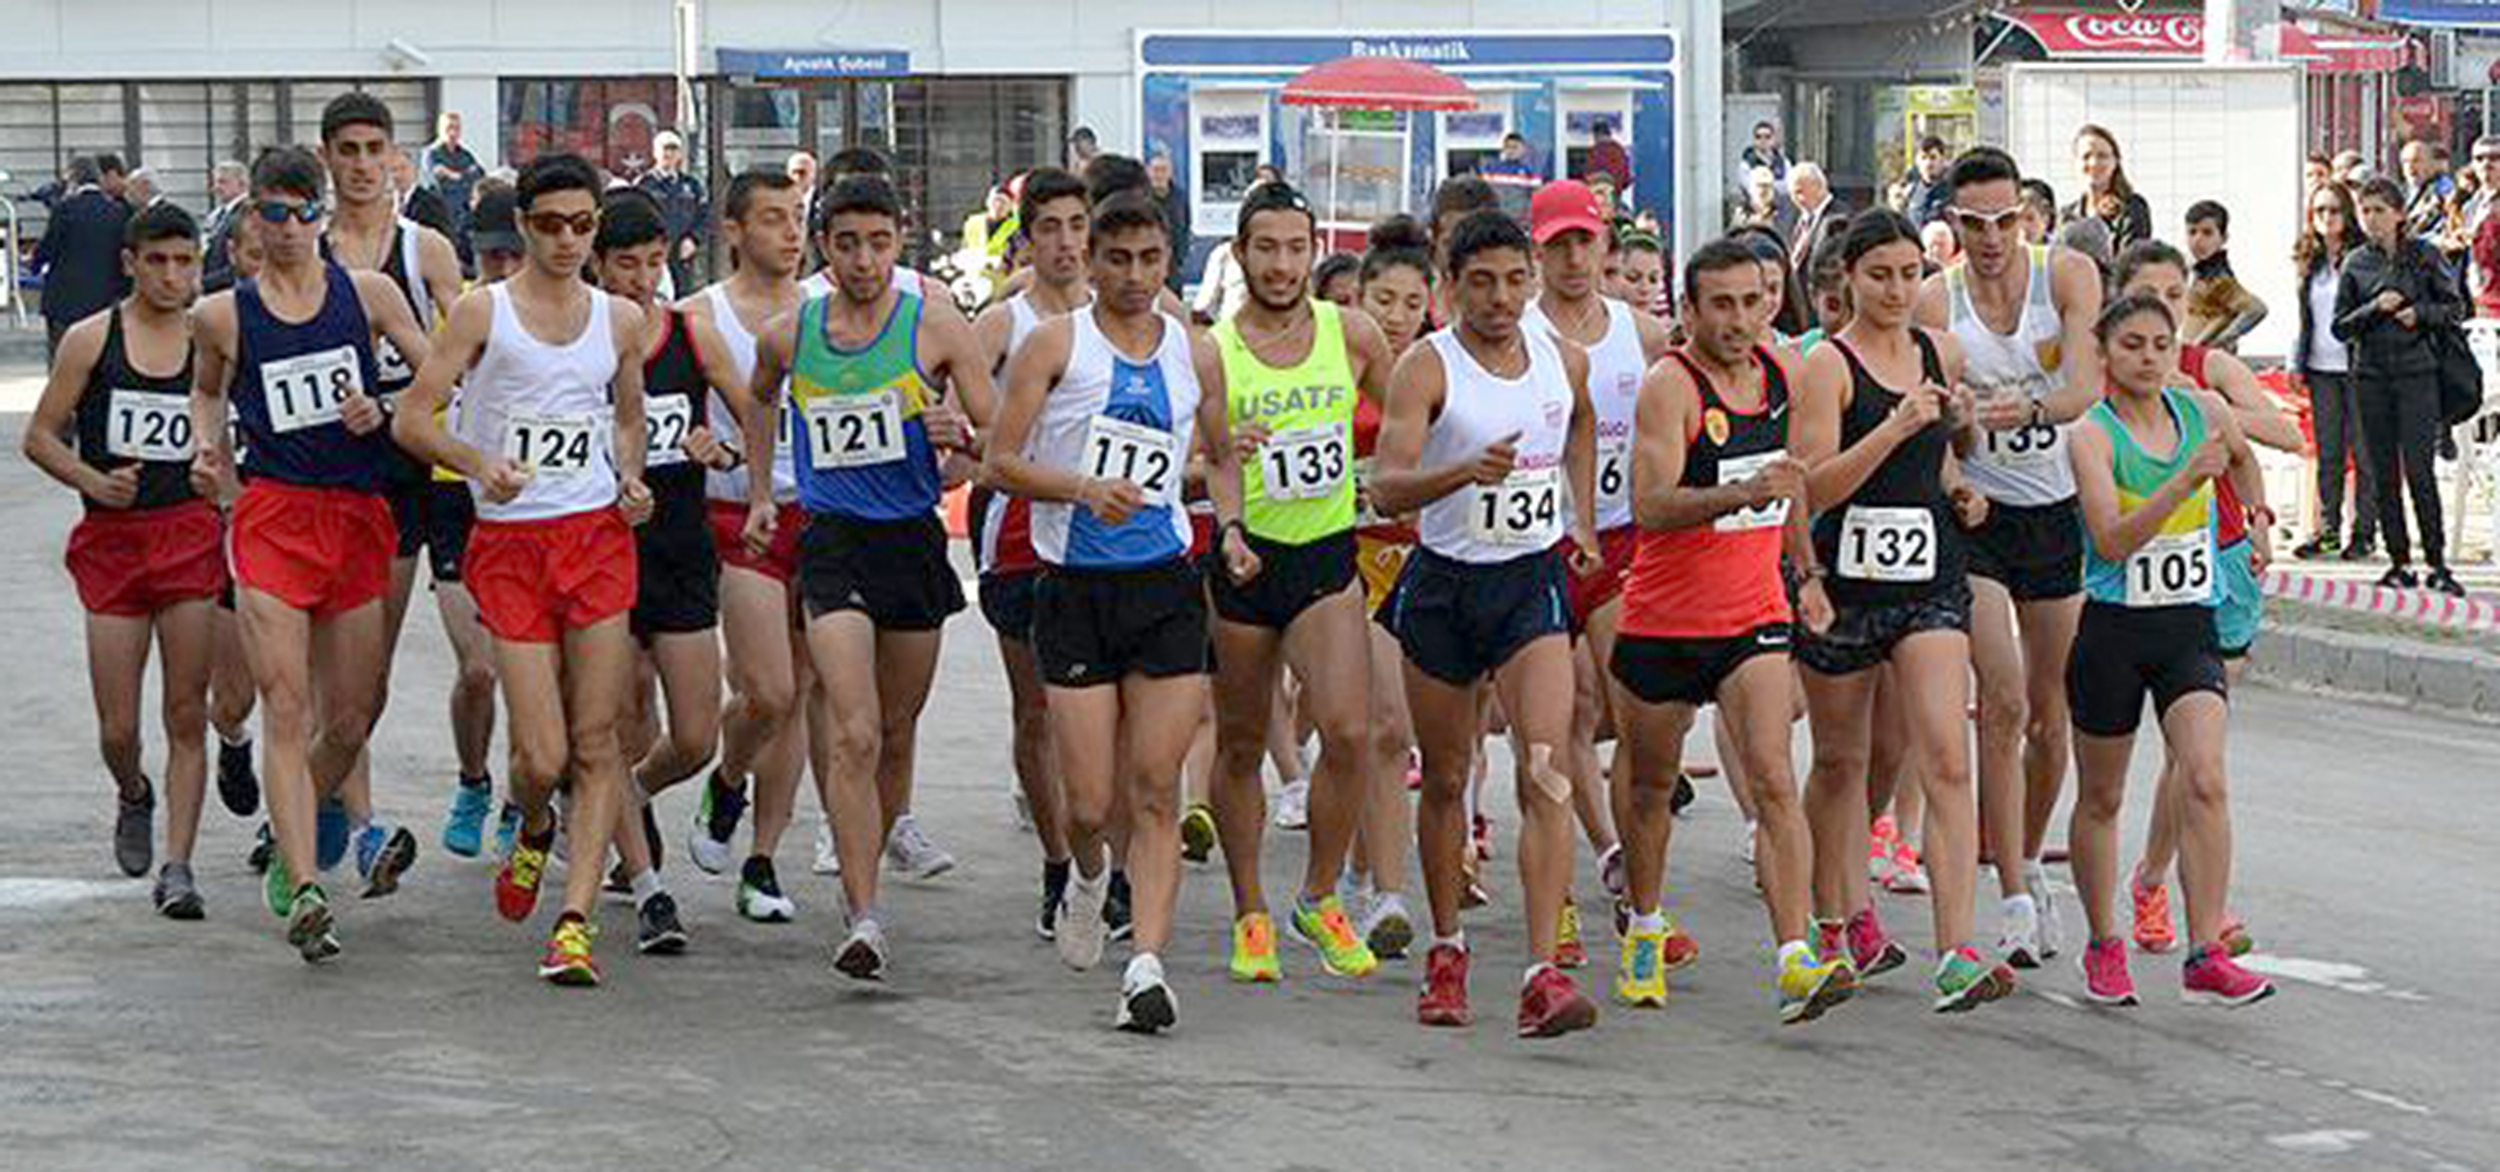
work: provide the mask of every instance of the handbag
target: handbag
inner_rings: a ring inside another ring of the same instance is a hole
[[[2449,324],[2430,329],[2426,340],[2436,362],[2439,397],[2439,415],[2444,425],[2454,426],[2472,418],[2480,411],[2484,398],[2484,376],[2463,329],[2459,325]]]

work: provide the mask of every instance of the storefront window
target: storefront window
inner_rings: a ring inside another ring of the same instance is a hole
[[[1400,112],[1347,110],[1318,115],[1306,153],[1307,193],[1315,197],[1322,223],[1366,225],[1403,211],[1408,150],[1406,116]]]
[[[796,88],[740,86],[726,90],[729,101],[721,159],[726,173],[733,174],[757,166],[778,170],[785,166],[788,156],[801,148],[803,142],[801,121],[803,92]]]
[[[518,166],[550,150],[577,153],[613,174],[627,179],[638,177],[653,164],[652,137],[671,123],[676,100],[674,81],[664,78],[621,78],[574,81],[544,80],[507,80],[502,83],[502,106],[505,114],[500,153],[506,165]]]
[[[1059,162],[1067,129],[1065,81],[1053,78],[911,78],[893,83],[892,155],[908,208],[919,212],[912,227],[915,244],[949,251],[965,218],[984,209],[989,190],[1020,171]]]

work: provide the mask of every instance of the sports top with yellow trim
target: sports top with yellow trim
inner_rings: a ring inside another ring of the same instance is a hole
[[[802,505],[811,513],[837,515],[859,520],[889,521],[927,515],[937,507],[942,491],[941,475],[922,415],[937,395],[917,366],[917,341],[923,299],[898,287],[894,306],[874,339],[859,350],[836,347],[826,335],[828,296],[813,297],[801,307],[790,386],[795,425],[793,457]]]
[[[2088,598],[2094,602],[2140,609],[2188,605],[2213,607],[2220,604],[2214,534],[2216,513],[2214,485],[2209,481],[2199,486],[2165,518],[2156,534],[2122,562],[2107,560],[2092,543],[2087,542],[2083,584]],[[2165,387],[2161,398],[2175,425],[2177,440],[2168,456],[2156,457],[2141,447],[2105,399],[2084,416],[2108,435],[2113,451],[2113,474],[2122,510],[2140,509],[2169,479],[2180,472],[2206,440],[2210,430],[2201,405],[2190,392]]]

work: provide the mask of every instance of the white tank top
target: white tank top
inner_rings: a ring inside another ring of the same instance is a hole
[[[712,310],[712,318],[727,351],[727,357],[742,379],[751,379],[757,360],[757,340],[741,321],[724,284],[715,284],[703,290]],[[775,501],[786,503],[797,500],[797,489],[785,408],[775,448],[773,478]],[[728,471],[706,471],[706,494],[709,499],[743,504],[747,502],[748,467],[743,464]],[[714,391],[708,416],[717,438],[721,443],[743,449],[741,425],[726,401]],[[782,387],[787,408],[787,379]]]
[[[513,307],[508,285],[490,286],[494,321],[482,352],[467,376],[458,426],[463,440],[485,452],[503,454],[531,471],[529,482],[512,501],[494,503],[474,481],[471,486],[480,520],[525,521],[561,517],[605,508],[615,503],[617,488],[612,452],[614,430],[611,385],[619,365],[608,294],[593,288],[586,326],[578,336],[563,344],[547,344],[529,333]]]
[[[931,290],[916,270],[897,264],[891,269],[891,281],[895,287],[927,297]],[[834,279],[825,271],[821,269],[800,281],[803,300],[831,295],[834,290]]]
[[[1950,328],[1965,352],[1964,382],[1980,395],[2009,390],[2035,401],[2058,390],[2063,324],[2055,305],[2048,248],[2035,245],[2027,249],[2027,291],[2012,335],[1997,334],[1978,315],[1970,300],[1966,262],[1947,270]],[[2066,449],[2068,431],[2064,425],[2040,424],[1982,433],[1962,466],[1969,483],[1991,501],[2017,506],[2045,506],[2072,498],[2076,491]]]
[[[1102,333],[1091,307],[1073,314],[1072,347],[1062,378],[1046,396],[1026,448],[1036,463],[1089,476],[1123,477],[1139,483],[1147,506],[1121,526],[1108,527],[1091,513],[1069,502],[1037,501],[1032,504],[1031,537],[1038,558],[1051,565],[1093,568],[1131,568],[1185,556],[1193,536],[1182,493],[1200,396],[1188,329],[1179,319],[1161,314],[1162,335],[1154,353],[1142,362],[1127,357]]]
[[[1595,526],[1601,532],[1633,524],[1630,461],[1638,392],[1648,366],[1631,307],[1611,298],[1600,298],[1608,317],[1607,333],[1588,349],[1588,387],[1595,423]],[[1531,325],[1559,339],[1565,336],[1543,312],[1540,301],[1532,301],[1523,317],[1523,325]]]
[[[999,382],[999,390],[1003,393],[1005,372],[1013,356],[1035,329],[1049,318],[1031,303],[1029,290],[1016,294],[1005,303],[1009,311],[1010,333],[1006,347],[993,374]],[[1077,308],[1081,310],[1092,306],[1091,292]]]
[[[1422,547],[1453,560],[1481,564],[1507,561],[1551,548],[1568,530],[1569,503],[1563,462],[1574,399],[1560,351],[1544,330],[1522,329],[1529,365],[1518,379],[1502,379],[1480,366],[1449,326],[1427,337],[1445,370],[1446,398],[1426,437],[1420,464],[1428,469],[1471,460],[1488,444],[1516,433],[1517,458],[1511,476],[1499,486],[1467,485],[1421,507],[1417,533]]]

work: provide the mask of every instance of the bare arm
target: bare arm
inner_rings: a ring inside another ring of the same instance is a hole
[[[426,329],[418,323],[404,293],[380,272],[357,272],[352,275],[359,297],[377,340],[386,339],[398,350],[411,369],[422,369],[427,363],[431,345]]]
[[[1193,332],[1190,339],[1192,360],[1201,390],[1196,412],[1199,445],[1207,463],[1206,492],[1214,504],[1219,526],[1229,527],[1242,517],[1244,504],[1239,458],[1229,435],[1229,402],[1228,385],[1219,346],[1207,335]]]
[[[1384,334],[1368,313],[1346,313],[1339,316],[1353,362],[1358,394],[1376,404],[1386,404],[1390,379],[1395,363]]]
[[[208,297],[193,308],[194,378],[190,406],[195,444],[192,477],[195,490],[207,495],[234,483],[235,470],[228,429],[227,395],[237,325],[232,292],[223,292]]]
[[[1914,392],[1879,426],[1853,446],[1841,448],[1841,421],[1851,393],[1851,377],[1845,360],[1835,346],[1826,345],[1808,356],[1791,410],[1788,452],[1807,468],[1808,499],[1823,508],[1852,496],[1901,442],[1925,423],[1908,424],[1920,413],[1907,408],[1924,397]]]
[[[925,321],[923,327],[934,327],[923,338],[934,346],[934,367],[942,370],[962,410],[976,426],[987,426],[996,414],[997,396],[988,349],[980,344],[970,323],[957,314]]]
[[[749,385],[748,399],[740,420],[750,472],[748,487],[750,510],[771,513],[775,507],[771,470],[776,459],[777,417],[783,410],[783,387],[792,362],[800,313],[796,310],[778,314],[758,337],[755,366]]]
[[[1043,324],[1032,333],[1009,361],[1006,389],[985,449],[982,479],[994,488],[1033,500],[1076,501],[1084,490],[1088,479],[1073,469],[1052,468],[1027,458],[1025,449],[1048,392],[1064,375],[1074,339],[1072,325],[1063,319]]]
[[[720,395],[734,417],[743,423],[752,402],[751,389],[729,358],[726,342],[708,315],[686,312],[683,318],[702,375],[711,388]]]
[[[997,373],[1002,380],[1008,355],[1007,349],[1012,333],[1012,311],[1003,300],[983,310],[972,324],[973,335],[981,353],[987,360],[987,368]]]
[[[1596,555],[1594,514],[1595,494],[1595,413],[1587,387],[1589,362],[1585,350],[1567,341],[1558,342],[1573,395],[1573,407],[1564,453],[1564,470],[1572,492],[1573,512],[1570,531],[1583,555]]]
[[[2199,462],[2219,462],[2228,442],[2220,435],[2209,437],[2207,445],[2216,455],[2202,454],[2165,481],[2154,494],[2134,509],[2122,511],[2115,480],[2110,441],[2098,427],[2078,428],[2070,438],[2069,453],[2076,477],[2079,508],[2095,552],[2106,561],[2123,562],[2157,534],[2168,516],[2213,474],[2199,470]]]
[[[458,255],[452,243],[439,232],[431,228],[419,228],[418,246],[420,274],[438,318],[447,314],[448,308],[456,303],[463,291],[463,282]],[[439,324],[435,319],[418,322],[419,327],[430,333]]]
[[[1632,316],[1646,365],[1655,364],[1664,358],[1671,345],[1670,333],[1666,325],[1648,312],[1635,312]]]
[[[2300,453],[2305,446],[2298,426],[2264,390],[2246,364],[2236,356],[2212,351],[2207,358],[2206,372],[2208,386],[2224,400],[2232,416],[2248,440],[2286,452]]]
[[[2042,400],[2042,414],[2048,422],[2067,423],[2079,418],[2102,398],[2103,363],[2093,328],[2102,307],[2101,281],[2093,261],[2071,250],[2057,249],[2051,253],[2052,295],[2061,321],[2057,364],[2064,385]]]
[[[647,459],[644,387],[644,371],[641,354],[645,322],[640,308],[619,298],[611,302],[613,334],[617,350],[617,368],[611,382],[614,416],[616,474],[622,482],[640,483]]]
[[[392,437],[399,446],[423,463],[444,467],[470,480],[482,480],[487,472],[487,456],[477,448],[448,434],[441,417],[455,386],[481,354],[494,318],[490,291],[481,289],[462,296],[455,304],[437,344],[418,367],[415,379],[402,394],[402,407],[391,419]],[[400,307],[401,318],[409,317],[404,302]]]

